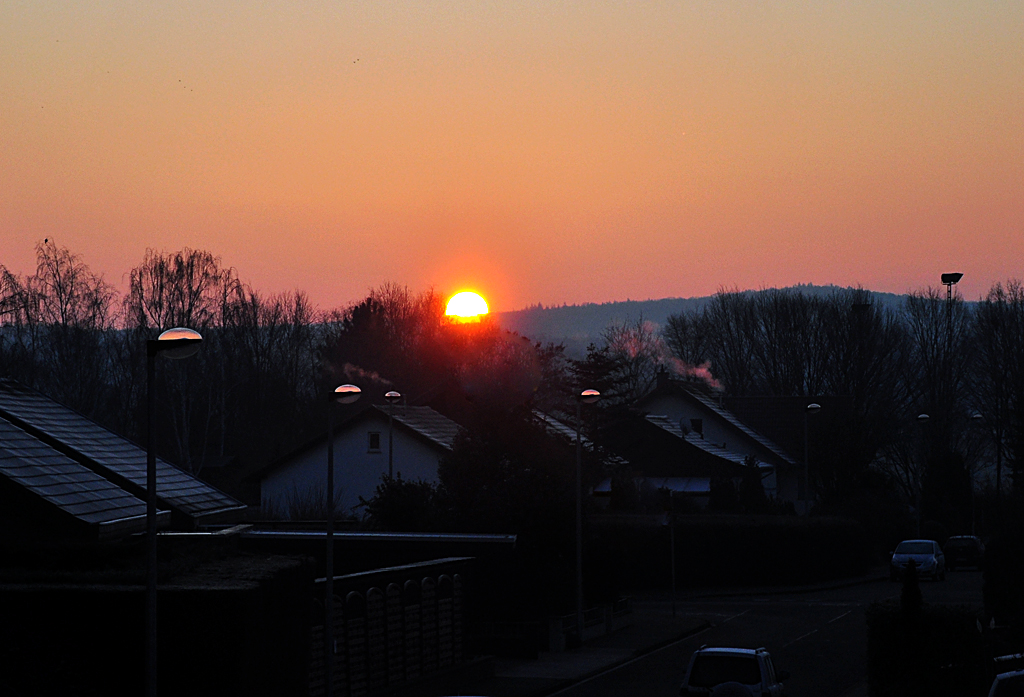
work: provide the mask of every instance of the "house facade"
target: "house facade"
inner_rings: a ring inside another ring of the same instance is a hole
[[[389,470],[389,441],[393,449],[391,457],[394,476],[407,480],[423,480],[436,483],[440,459],[451,450],[459,430],[457,424],[429,407],[421,406],[393,406],[393,422],[389,428],[389,408],[374,405],[360,412],[334,429],[334,474],[336,510],[345,515],[359,516],[360,497],[369,500]],[[274,463],[259,475],[261,504],[265,512],[288,519],[303,518],[326,500],[327,453],[326,438],[318,438]]]
[[[762,472],[762,481],[767,495],[797,504],[801,491],[802,466],[785,450],[744,423],[713,397],[693,386],[662,373],[654,390],[639,401],[638,407],[652,423],[683,440],[689,445],[724,462],[740,464],[753,460]]]

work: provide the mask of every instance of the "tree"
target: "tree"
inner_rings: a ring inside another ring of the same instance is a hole
[[[973,337],[977,349],[974,373],[972,406],[985,435],[981,446],[986,450],[992,449],[996,465],[997,490],[1001,488],[1004,459],[1011,465],[1015,488],[1020,488],[1024,447],[1024,359],[1020,349],[1024,342],[1024,289],[1018,281],[1010,281],[1005,286],[999,283],[995,284],[984,301],[978,304],[974,317]]]
[[[241,286],[233,269],[222,267],[220,259],[209,252],[186,248],[178,252],[165,254],[148,249],[141,264],[131,270],[129,277],[129,293],[124,302],[125,324],[130,328],[163,330],[180,326],[200,330],[221,322],[224,310],[231,298],[240,292]]]
[[[47,239],[36,245],[37,268],[35,273],[21,281],[3,269],[0,279],[0,307],[6,326],[4,333],[4,352],[11,361],[10,368],[21,380],[58,400],[86,413],[96,413],[106,394],[106,374],[110,368],[103,334],[112,327],[111,308],[115,294],[112,288],[99,276],[93,274],[79,256]]]
[[[167,254],[147,250],[142,263],[129,272],[129,292],[122,303],[125,328],[124,340],[130,344],[121,351],[134,356],[147,339],[154,339],[160,331],[179,326],[192,328],[202,333],[222,324],[228,307],[238,302],[244,291],[233,269],[222,267],[221,260],[208,251],[187,249]],[[173,459],[190,471],[199,472],[214,438],[218,404],[224,403],[219,391],[225,389],[220,373],[221,358],[209,350],[209,345],[193,359],[166,366],[160,373],[156,388],[159,396],[157,425],[170,424]]]

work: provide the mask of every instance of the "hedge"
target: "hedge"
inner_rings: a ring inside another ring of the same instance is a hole
[[[679,586],[727,585],[740,586],[804,583],[865,573],[870,563],[870,551],[863,528],[859,523],[846,519],[820,517],[721,515],[693,515],[678,517],[675,528],[676,578]],[[607,590],[667,586],[670,580],[670,528],[654,518],[616,516],[591,520],[588,550],[590,573],[601,578]]]
[[[989,652],[977,627],[977,615],[966,607],[924,605],[918,614],[903,612],[897,603],[875,603],[867,609],[868,638],[867,649],[869,690],[872,697],[927,695],[933,697],[985,694],[991,679]]]

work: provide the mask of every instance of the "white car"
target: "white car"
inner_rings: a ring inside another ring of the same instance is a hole
[[[1018,670],[1009,672],[1002,673],[996,676],[991,686],[988,697],[1024,697],[1024,670]]]
[[[782,697],[785,693],[782,681],[790,678],[786,671],[776,671],[769,653],[765,648],[751,649],[715,647],[701,647],[692,656],[679,692],[681,697],[693,695],[710,696],[719,686],[734,688],[743,686],[755,697]],[[723,692],[719,690],[718,694],[739,694],[735,690]]]
[[[890,577],[894,582],[901,577],[911,561],[915,563],[919,577],[929,576],[935,580],[944,580],[946,571],[944,554],[938,543],[932,540],[911,539],[913,540],[905,540],[898,545],[892,555],[890,569]]]

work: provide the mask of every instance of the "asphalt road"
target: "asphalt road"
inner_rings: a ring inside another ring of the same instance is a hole
[[[676,696],[691,653],[703,644],[754,648],[764,646],[771,652],[777,669],[788,671],[787,693],[793,697],[838,697],[866,681],[866,631],[865,610],[872,602],[899,597],[900,584],[878,581],[839,589],[787,594],[742,594],[726,596],[689,597],[677,603],[677,612],[709,620],[713,626],[693,636],[665,647],[558,693],[561,697],[597,697],[630,695],[656,697]],[[974,571],[949,572],[945,582],[921,582],[925,602],[969,605],[981,609],[981,573]],[[637,602],[665,603],[665,599],[651,598]]]

